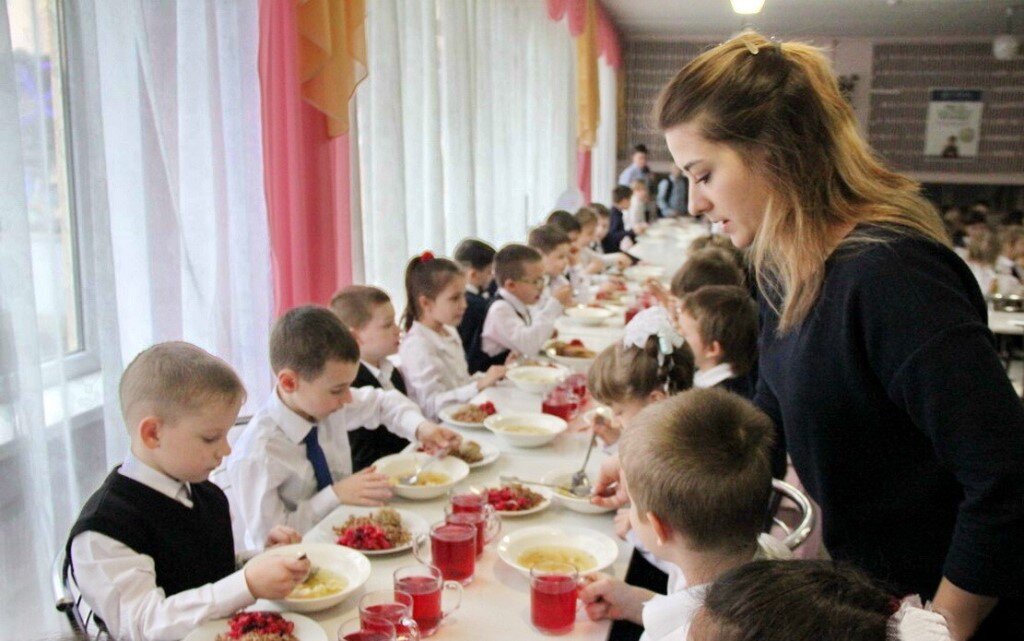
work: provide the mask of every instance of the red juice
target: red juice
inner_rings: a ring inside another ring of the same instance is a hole
[[[577,589],[575,580],[571,576],[559,575],[549,575],[533,578],[531,588],[531,617],[533,625],[542,632],[556,634],[568,632],[573,628],[576,612]]]
[[[394,625],[395,631],[397,636],[405,636],[409,634],[408,628],[402,624],[403,617],[409,616],[407,606],[401,603],[394,603],[378,604],[364,607],[362,613],[368,614],[380,617],[390,622]]]
[[[542,412],[548,414],[561,418],[567,422],[571,421],[577,406],[575,402],[564,393],[560,393],[556,390],[543,399],[542,406]]]
[[[410,576],[396,580],[396,589],[403,591],[411,595],[413,599],[413,619],[418,623],[422,636],[427,636],[433,633],[439,626],[443,617],[441,605],[441,587],[439,582],[434,576]]]
[[[484,507],[487,503],[486,496],[474,493],[455,494],[451,498],[451,505],[455,513],[469,512],[474,513],[482,513]]]
[[[342,641],[393,641],[394,637],[390,634],[383,632],[368,630],[362,630],[350,633],[342,637]]]
[[[456,512],[447,516],[445,520],[449,523],[460,523],[475,526],[477,530],[476,539],[476,553],[477,557],[481,556],[484,550],[486,535],[487,519],[482,512]]]
[[[431,544],[433,564],[440,569],[445,580],[452,580],[457,581],[465,585],[471,582],[475,570],[476,548],[476,529],[458,524],[446,524],[431,530]]]

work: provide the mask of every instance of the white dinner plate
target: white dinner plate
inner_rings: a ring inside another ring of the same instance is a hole
[[[500,450],[494,445],[486,442],[478,441],[471,439],[464,439],[464,441],[472,441],[477,443],[480,447],[483,459],[474,463],[468,464],[471,469],[474,469],[488,465],[496,461],[500,456]],[[417,443],[412,443],[404,449],[402,452],[421,451]]]
[[[319,523],[306,533],[303,538],[304,542],[337,544],[337,536],[332,529],[335,525],[341,527],[350,516],[366,516],[376,512],[381,508],[342,505],[338,507]],[[414,513],[396,508],[391,508],[396,510],[401,518],[403,527],[411,534],[410,540],[405,544],[386,550],[356,550],[361,553],[368,556],[378,556],[394,554],[410,550],[413,546],[416,534],[425,533],[429,530],[426,520]]]
[[[530,487],[530,489],[542,496],[542,501],[530,509],[519,511],[509,511],[495,510],[495,512],[503,518],[515,518],[534,514],[542,511],[548,508],[552,502],[553,494],[549,489],[542,487]],[[495,486],[487,486],[486,489],[495,489],[504,486],[499,484]]]
[[[438,415],[440,420],[445,423],[455,427],[469,429],[483,429],[484,425],[483,421],[477,422],[473,422],[459,421],[452,418],[452,414],[465,408],[468,404],[459,404],[446,407],[439,411]]]
[[[315,621],[302,615],[289,612],[281,613],[284,618],[295,624],[293,635],[300,641],[328,641],[328,637],[322,626]],[[183,641],[215,641],[218,635],[229,632],[228,619],[218,619],[204,623],[187,635]]]

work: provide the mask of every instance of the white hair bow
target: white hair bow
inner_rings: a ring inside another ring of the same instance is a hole
[[[659,365],[663,364],[665,356],[671,354],[678,348],[684,345],[685,341],[672,324],[667,311],[662,306],[656,306],[641,311],[634,316],[625,327],[622,343],[626,347],[635,347],[643,349],[652,335],[658,337],[659,352],[658,357]]]

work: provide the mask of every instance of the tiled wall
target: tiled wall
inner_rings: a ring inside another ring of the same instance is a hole
[[[866,123],[870,143],[893,165],[902,171],[933,172],[1024,174],[1024,61],[998,61],[992,55],[990,42],[941,44],[927,43],[875,43],[868,78],[862,73],[858,91],[871,91],[868,113],[859,115]],[[675,42],[644,40],[625,42],[626,112],[619,157],[624,160],[631,145],[642,142],[647,145],[655,162],[669,159],[663,138],[651,125],[651,110],[658,91],[685,63],[710,46],[713,42]],[[926,158],[923,154],[929,88],[975,88],[983,91],[984,108],[978,159],[945,160]]]
[[[908,171],[936,171],[1014,173],[1024,172],[1024,60],[1000,61],[993,57],[991,44],[987,42],[971,43],[879,43],[874,46],[869,138],[873,147],[898,169]],[[931,88],[978,89],[982,91],[983,111],[978,157],[949,160],[923,156],[929,92]]]

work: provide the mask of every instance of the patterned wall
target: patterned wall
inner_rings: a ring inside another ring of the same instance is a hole
[[[869,137],[872,145],[898,169],[912,171],[1024,173],[1024,60],[1000,61],[993,57],[990,42],[973,43],[879,43],[874,46]],[[933,88],[978,89],[982,91],[983,112],[978,158],[945,160],[923,156],[929,92]]]

